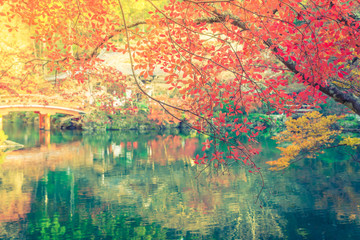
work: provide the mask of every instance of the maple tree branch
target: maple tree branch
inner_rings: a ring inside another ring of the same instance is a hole
[[[169,107],[173,108],[173,109],[192,114],[200,118],[204,118],[203,117],[187,109],[183,109],[179,107],[174,106],[159,100],[151,96],[141,87],[137,77],[136,76],[134,68],[134,63],[133,58],[131,53],[130,42],[130,38],[127,25],[122,6],[121,1],[122,0],[118,0],[119,5],[121,10],[122,16],[124,22],[124,26],[127,44],[128,48],[128,52],[130,60],[130,64],[134,79],[135,79],[135,82],[138,88],[145,96],[159,104]]]
[[[360,98],[351,92],[347,90],[343,90],[338,87],[334,84],[330,82],[324,84],[320,84],[309,80],[309,78],[305,77],[305,73],[299,72],[296,68],[296,64],[291,61],[292,60],[285,61],[284,57],[282,57],[277,54],[278,46],[274,45],[270,39],[266,40],[263,40],[264,44],[271,48],[276,58],[286,66],[289,70],[295,74],[300,75],[304,82],[325,94],[326,95],[332,98],[337,102],[342,104],[354,111],[356,114],[360,115]],[[249,30],[243,21],[235,16],[228,14],[213,12],[218,15],[218,17],[210,18],[206,18],[198,19],[197,22],[217,23],[223,21],[227,18],[231,19],[231,24],[244,30]]]
[[[135,73],[133,60],[130,45],[130,38],[123,9],[122,7],[121,0],[117,0],[120,7],[123,21],[124,21],[124,25],[126,38],[127,47],[130,60],[130,64],[133,75],[134,76],[136,85],[141,92],[150,99],[156,102],[169,114],[176,119],[179,120],[176,116],[171,113],[166,107],[169,107],[175,110],[176,110],[189,113],[197,117],[206,121],[209,121],[209,119],[201,116],[202,115],[197,114],[190,110],[180,108],[159,100],[149,95],[140,85]],[[193,129],[197,131],[206,135],[211,136],[215,139],[217,139],[227,144],[231,143],[227,140],[221,137],[221,134],[217,131],[213,129],[211,130],[215,133],[209,135],[206,131],[200,130],[192,126],[188,125],[189,126]],[[242,144],[240,145],[242,145],[244,149],[237,147],[236,148],[246,155],[251,162],[254,167],[256,168],[256,167],[255,163],[251,160],[251,155],[247,148]],[[257,201],[263,188],[264,188],[264,181],[262,177],[262,175],[259,169],[256,171],[261,174],[262,182],[263,184],[261,190],[256,200]],[[213,127],[211,123],[210,125],[212,127]]]
[[[100,48],[107,42],[115,36],[119,34],[124,31],[126,31],[126,29],[135,27],[141,25],[146,24],[146,22],[144,21],[141,21],[134,23],[127,26],[127,25],[122,28],[118,29],[115,30],[114,33],[110,34],[104,38],[102,42],[97,45],[92,52],[89,57],[84,60],[86,60],[97,55],[98,49]]]
[[[213,11],[214,17],[209,17],[196,19],[196,21],[194,22],[199,23],[204,22],[212,24],[213,23],[218,23],[226,21],[226,18],[231,18],[232,21],[231,24],[242,29],[244,31],[249,30],[249,29],[244,22],[241,21],[241,19],[233,15],[225,13],[218,13]]]
[[[13,64],[9,66],[6,70],[2,70],[1,72],[0,79],[15,65]]]
[[[358,115],[360,115],[360,98],[351,92],[347,90],[343,90],[338,87],[334,84],[330,82],[329,82],[325,84],[320,84],[316,82],[310,81],[309,82],[309,78],[305,77],[305,73],[299,72],[296,68],[296,64],[290,61],[291,60],[286,61],[282,56],[276,55],[277,58],[290,70],[295,74],[297,74],[301,76],[304,81],[305,82],[309,85],[320,91],[328,96],[332,98],[337,102],[342,104],[346,106],[352,110]],[[274,51],[276,51],[276,48],[274,48]]]

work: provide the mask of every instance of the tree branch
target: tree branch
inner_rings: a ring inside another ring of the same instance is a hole
[[[354,111],[357,115],[360,115],[360,98],[351,92],[347,90],[343,90],[338,87],[334,84],[330,82],[323,85],[315,82],[309,81],[309,79],[305,77],[305,74],[297,70],[294,63],[289,60],[290,61],[285,61],[285,60],[282,56],[276,55],[277,58],[290,70],[294,73],[300,75],[304,81],[305,82],[309,85],[317,89],[328,96],[332,98],[337,102],[342,104]],[[273,50],[276,51],[276,48]]]
[[[328,96],[332,98],[337,102],[342,104],[349,108],[353,111],[358,115],[360,115],[360,98],[351,92],[347,90],[343,90],[338,87],[334,84],[330,82],[324,84],[320,84],[315,82],[309,81],[309,78],[306,78],[304,72],[299,72],[296,68],[296,64],[291,61],[292,60],[285,61],[285,59],[277,54],[278,46],[273,45],[271,39],[262,41],[270,48],[271,48],[277,59],[281,61],[289,70],[295,74],[297,74],[302,78],[304,82],[313,87],[317,89]],[[206,18],[198,19],[197,22],[205,22],[209,23],[222,22],[227,18],[231,19],[230,23],[235,26],[240,28],[244,30],[249,30],[246,26],[246,24],[237,17],[233,15],[225,13],[217,13],[215,10],[213,13],[217,15],[217,17],[210,18]]]

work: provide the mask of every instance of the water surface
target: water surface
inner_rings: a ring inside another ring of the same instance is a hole
[[[341,149],[332,149],[316,159],[306,159],[281,172],[268,171],[265,162],[279,157],[275,143],[269,138],[259,139],[262,152],[257,161],[262,168],[265,186],[256,204],[255,200],[262,186],[260,176],[249,173],[247,169],[235,165],[228,175],[210,175],[205,171],[199,175],[200,168],[191,161],[195,155],[201,152],[203,137],[161,133],[111,132],[106,134],[85,135],[80,132],[51,132],[50,139],[40,134],[35,127],[16,124],[5,124],[5,131],[9,139],[26,145],[25,149],[8,153],[0,168],[0,238],[7,239],[360,239],[360,165]]]

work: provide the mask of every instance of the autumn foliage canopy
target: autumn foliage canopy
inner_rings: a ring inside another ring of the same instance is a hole
[[[52,93],[51,87],[42,82],[44,71],[48,74],[71,72],[71,86],[85,84],[89,73],[98,71],[107,76],[109,82],[119,71],[106,75],[107,68],[101,67],[103,60],[98,56],[105,52],[117,52],[128,55],[132,70],[136,77],[132,80],[139,90],[151,100],[151,118],[166,121],[183,121],[199,131],[211,135],[211,139],[204,143],[204,155],[197,157],[196,163],[212,163],[216,166],[239,160],[258,170],[250,158],[259,151],[250,144],[244,145],[244,137],[251,143],[265,126],[253,124],[246,117],[248,113],[261,109],[268,114],[282,114],[291,115],[297,109],[304,105],[315,107],[331,98],[347,107],[356,114],[360,114],[359,82],[360,30],[359,1],[331,0],[302,1],[298,0],[204,0],[137,1],[105,0],[74,0],[56,1],[52,0],[2,1],[0,14],[2,35],[6,36],[1,45],[1,70],[0,87],[7,91],[36,91],[41,88],[43,92]],[[146,79],[154,75],[155,68],[160,68],[168,85],[168,91],[174,92],[172,99],[148,94],[139,77]],[[118,77],[116,81],[124,92],[130,80],[125,77]],[[301,84],[301,91],[292,91],[289,85]],[[66,94],[68,88],[61,90]]]

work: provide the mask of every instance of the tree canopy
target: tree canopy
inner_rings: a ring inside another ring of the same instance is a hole
[[[2,42],[11,37],[18,45],[2,47],[0,87],[6,91],[19,92],[19,88],[27,92],[38,91],[40,85],[48,86],[43,76],[65,72],[71,73],[70,86],[86,83],[90,72],[106,76],[107,82],[121,74],[102,65],[103,61],[98,55],[105,52],[116,52],[129,55],[134,80],[121,76],[116,83],[122,86],[118,91],[124,91],[130,81],[151,100],[151,118],[160,121],[182,121],[201,132],[213,137],[204,143],[204,156],[197,156],[196,163],[210,163],[214,166],[227,165],[232,161],[241,161],[258,170],[251,158],[260,151],[251,144],[245,144],[240,139],[245,138],[251,143],[265,126],[255,124],[247,119],[247,113],[261,109],[268,114],[285,114],[289,116],[304,105],[315,107],[331,98],[347,107],[360,116],[359,80],[360,32],[359,2],[340,0],[315,0],[311,1],[291,0],[253,0],[249,1],[231,0],[178,0],[162,1],[140,0],[131,2],[118,0],[70,0],[62,1],[44,0],[40,1],[32,0],[25,1],[9,0],[0,2],[1,6],[0,18],[7,36]],[[170,91],[174,93],[172,98],[152,95],[146,89],[139,78],[148,79],[157,67],[161,68]],[[292,84],[300,84],[299,90],[292,92]],[[41,91],[53,91],[49,86]],[[70,89],[63,88],[64,95]]]

